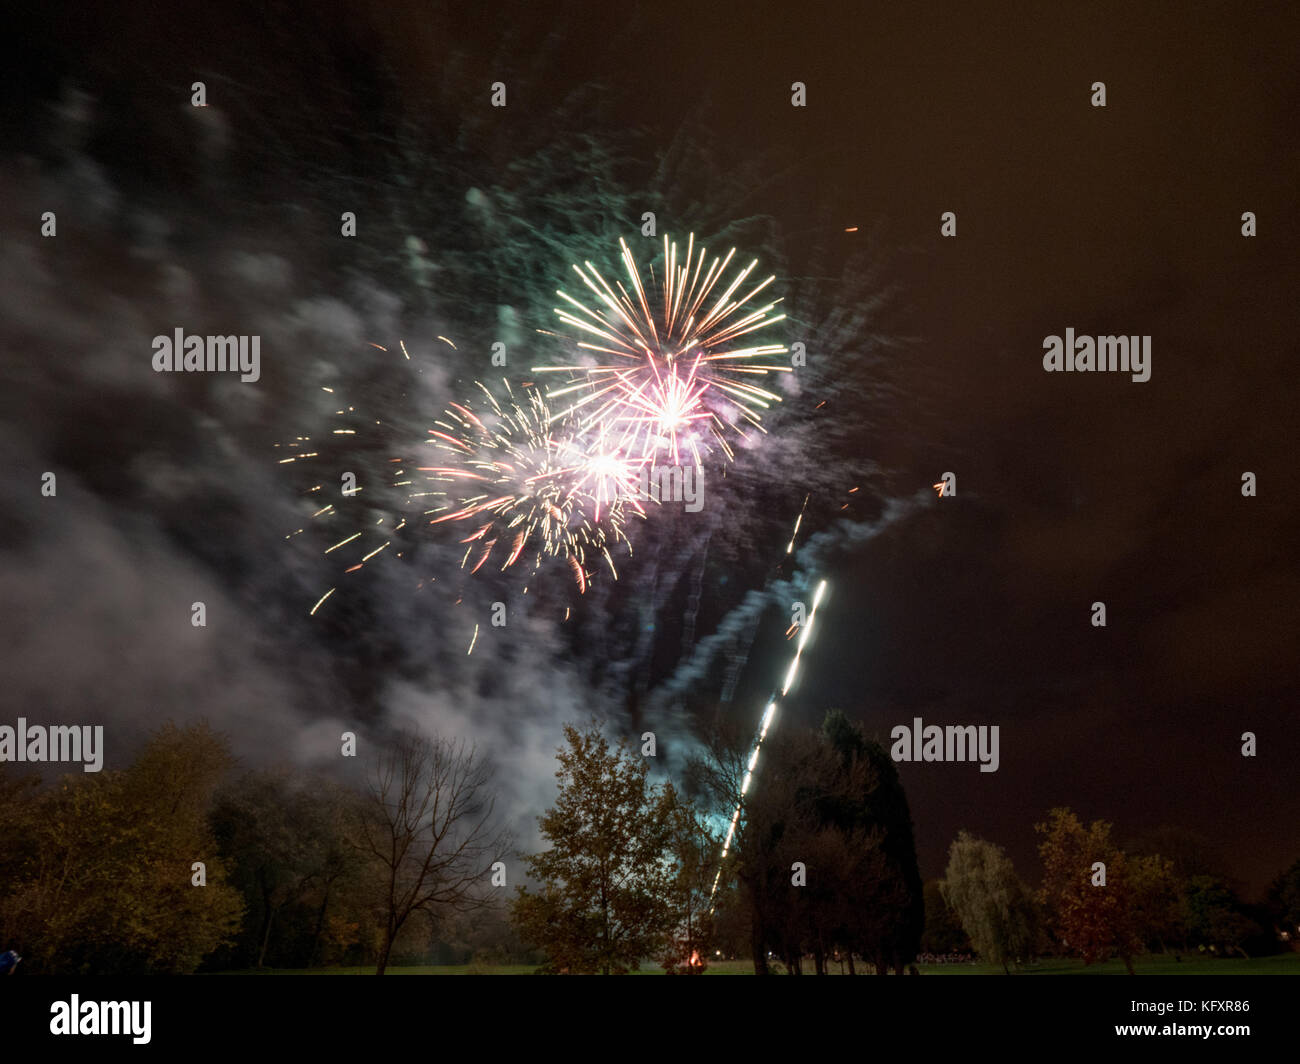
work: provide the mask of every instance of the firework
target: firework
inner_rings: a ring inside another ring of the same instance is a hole
[[[274,445],[291,452],[289,456],[277,460],[280,465],[311,463],[312,469],[338,461],[338,454],[328,441],[333,440],[369,454],[365,460],[355,453],[346,464],[353,465],[359,460],[366,461],[381,447],[386,447],[382,433],[383,420],[363,415],[353,406],[344,404],[332,412],[342,426],[331,429],[317,440],[310,436],[298,436],[287,443]],[[405,518],[392,513],[378,517],[373,526],[353,529],[324,549],[323,554],[350,558],[351,562],[343,571],[349,574],[364,568],[366,564],[394,544],[393,536],[406,526]],[[323,480],[306,489],[306,495],[322,503],[310,516],[313,521],[330,522],[341,517],[341,510],[332,502],[324,502],[325,484]],[[373,488],[380,496],[374,506],[395,510],[401,485],[411,483],[407,480],[397,480],[385,486],[378,477],[372,479]],[[308,611],[313,617],[338,590],[337,585],[328,589]],[[349,487],[345,479],[342,495],[346,497],[359,496],[366,488],[353,482]],[[403,459],[391,458],[387,462],[399,464],[393,474],[403,476]],[[284,536],[287,540],[303,534],[307,529],[299,528]],[[326,386],[320,390],[333,396],[336,389]],[[375,534],[381,538],[377,546],[374,541]],[[409,359],[403,344],[402,353]]]
[[[468,545],[462,564],[477,572],[492,557],[502,558],[501,571],[527,558],[535,571],[548,556],[566,559],[581,590],[585,590],[592,560],[603,559],[616,575],[609,547],[625,537],[623,524],[628,503],[636,500],[625,491],[632,477],[619,454],[588,450],[569,414],[553,415],[540,391],[530,388],[519,401],[506,381],[507,402],[501,403],[485,385],[478,385],[486,401],[480,415],[470,404],[453,403],[430,431],[429,443],[446,456],[446,464],[416,467],[438,490],[413,494],[440,497],[445,501],[427,512],[431,524],[466,521],[478,524],[461,542]]]
[[[798,533],[810,496],[806,495],[798,517],[795,524],[791,537],[786,549],[786,554],[791,554],[793,550]]]
[[[387,509],[394,511],[421,509],[431,525],[477,522],[461,542],[467,546],[461,565],[477,571],[494,558],[503,570],[527,562],[535,571],[546,557],[563,559],[583,592],[595,566],[604,561],[617,578],[610,548],[626,538],[623,524],[629,515],[645,517],[641,458],[633,456],[604,426],[584,428],[572,414],[553,415],[537,388],[526,388],[519,398],[505,381],[505,398],[500,400],[480,382],[481,400],[450,404],[425,441],[440,451],[436,461],[406,457],[387,457],[384,476],[372,479]],[[335,536],[322,553],[347,559],[344,574],[355,573],[398,541],[393,537],[407,526],[407,517],[396,511],[366,528],[353,527]],[[333,413],[344,421],[324,437],[374,452],[389,445],[375,429],[386,422],[344,404]],[[310,436],[299,436],[282,446],[291,453],[278,464],[327,461]],[[310,516],[317,521],[335,521],[341,510],[324,501]],[[327,590],[308,611],[313,617],[338,588]],[[306,493],[319,499],[324,486],[317,482]],[[355,484],[343,493],[357,496],[364,488]],[[306,531],[301,527],[284,537],[290,539]],[[400,548],[387,553],[402,557]],[[411,357],[402,343],[402,356]]]
[[[807,620],[803,627],[797,647],[789,666],[779,694],[774,693],[769,699],[765,707],[758,735],[752,748],[743,779],[738,800],[729,825],[719,860],[719,866],[711,891],[711,897],[716,894],[722,871],[722,862],[726,859],[743,810],[744,800],[758,765],[762,745],[774,720],[778,707],[778,698],[783,698],[793,683],[803,650],[811,631],[817,608],[825,591],[826,583],[823,579],[818,585]]]
[[[594,521],[600,522],[603,511],[620,515],[629,511],[645,517],[643,502],[652,499],[642,481],[650,460],[630,453],[625,440],[616,440],[608,425],[603,423],[570,435],[559,443],[558,452],[564,467],[560,472],[569,477],[573,491],[592,504]]]
[[[700,465],[711,435],[729,458],[733,456],[727,430],[745,437],[749,428],[762,430],[761,414],[780,397],[755,382],[771,372],[791,372],[791,366],[764,360],[787,352],[781,344],[748,344],[744,338],[783,319],[784,315],[770,316],[780,299],[760,305],[757,298],[775,279],[771,276],[749,288],[757,259],[724,283],[735,249],[707,264],[707,248],[696,253],[694,234],[681,261],[676,244],[664,237],[663,282],[655,285],[653,267],[649,289],[625,241],[619,240],[629,288],[617,280],[612,286],[591,262],[572,267],[596,301],[589,307],[561,290],[557,293],[567,306],[555,308],[560,321],[578,333],[577,348],[594,353],[601,360],[577,372],[573,367],[534,367],[537,372],[567,373],[577,378],[548,392],[549,398],[565,397],[586,426],[604,423],[617,432],[626,450],[652,462],[662,450],[678,465],[684,452]]]

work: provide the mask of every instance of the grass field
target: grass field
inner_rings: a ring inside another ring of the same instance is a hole
[[[1300,975],[1300,952],[1254,959],[1236,958],[1209,959],[1185,957],[1180,963],[1171,956],[1155,955],[1140,958],[1134,963],[1137,975]],[[529,975],[535,970],[529,965],[448,965],[391,967],[387,970],[389,975]],[[1080,961],[1049,959],[1037,965],[1017,970],[1015,977],[1038,975],[1125,975],[1124,965],[1117,960],[1085,967]],[[225,975],[373,975],[374,967],[334,967],[311,969],[267,969],[215,973]],[[958,964],[954,965],[922,965],[917,968],[924,975],[960,976],[967,975],[1004,975],[1000,966],[984,964]],[[752,963],[748,961],[722,961],[711,965],[705,975],[753,975]],[[635,973],[645,975],[664,974],[656,968]],[[832,974],[839,974],[839,965],[832,965]]]

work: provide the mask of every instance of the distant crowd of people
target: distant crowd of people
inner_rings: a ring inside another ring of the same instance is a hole
[[[976,958],[972,953],[951,952],[942,954],[928,953],[921,953],[917,955],[917,962],[923,964],[943,964],[976,963]]]

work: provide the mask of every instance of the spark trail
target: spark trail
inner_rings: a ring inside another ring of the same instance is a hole
[[[728,854],[743,810],[744,800],[757,768],[763,743],[774,720],[779,706],[778,698],[784,698],[794,681],[802,653],[812,629],[817,609],[826,589],[826,581],[822,580],[818,585],[807,620],[802,629],[796,649],[786,673],[779,695],[773,694],[766,704],[757,737],[750,754],[737,803],[730,822],[719,860],[719,866],[710,894],[711,906],[717,890],[725,860]]]

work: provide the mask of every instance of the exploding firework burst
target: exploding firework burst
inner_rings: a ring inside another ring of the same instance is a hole
[[[369,450],[385,471],[381,478],[373,478],[380,515],[374,525],[350,528],[324,549],[324,555],[346,558],[344,574],[357,573],[379,556],[404,556],[395,537],[422,512],[432,525],[477,521],[476,528],[460,541],[467,546],[461,564],[476,572],[495,557],[503,570],[530,560],[534,572],[546,558],[563,558],[582,592],[602,559],[617,579],[611,548],[627,540],[624,525],[629,515],[644,517],[645,486],[640,476],[643,460],[628,454],[603,426],[584,429],[571,414],[553,415],[538,389],[527,387],[519,400],[506,381],[504,401],[479,382],[480,401],[451,404],[425,440],[443,452],[438,465],[405,457],[380,458],[393,444],[384,422],[345,404],[334,411],[338,425],[322,438]],[[290,453],[279,464],[318,463],[331,460],[311,436],[300,436],[281,446]],[[323,523],[341,515],[335,505],[320,498],[324,483],[316,483],[306,492],[323,503],[310,516]],[[339,588],[330,587],[310,608],[314,615]],[[353,484],[343,495],[359,495],[364,487]],[[300,527],[284,537],[290,540],[306,530]]]
[[[781,398],[757,382],[772,372],[790,372],[792,367],[768,360],[787,351],[782,344],[751,343],[752,334],[785,318],[772,313],[781,300],[759,301],[775,278],[753,281],[756,260],[726,279],[736,250],[711,260],[691,235],[685,255],[665,236],[661,280],[650,265],[648,284],[625,241],[619,241],[628,283],[607,281],[590,262],[573,268],[597,301],[591,308],[561,291],[560,320],[580,334],[576,346],[600,357],[588,367],[540,367],[538,371],[567,374],[570,380],[546,393],[529,386],[519,401],[505,381],[506,398],[500,402],[485,385],[477,384],[486,402],[451,403],[426,442],[441,450],[442,464],[412,465],[407,458],[389,458],[398,477],[387,486],[405,493],[405,505],[438,499],[424,514],[432,525],[474,522],[461,564],[475,573],[495,559],[503,571],[522,562],[536,572],[547,557],[566,560],[581,591],[602,560],[617,578],[610,547],[628,542],[624,527],[631,516],[645,517],[644,502],[656,501],[645,475],[664,458],[679,466],[686,455],[699,468],[715,440],[729,459],[734,456],[728,435],[762,431],[761,414]],[[387,549],[407,522],[376,524],[384,539],[345,571],[353,573]],[[298,437],[285,463],[321,457],[308,437]],[[362,531],[354,531],[324,552],[359,550]],[[321,518],[335,512],[328,502],[311,516]],[[430,490],[412,489],[419,473]],[[339,428],[332,435],[356,436],[353,428]],[[315,613],[336,589],[332,588],[311,609]],[[554,413],[547,399],[564,397]]]
[[[595,521],[601,521],[602,511],[618,515],[620,520],[615,523],[621,526],[623,517],[631,513],[645,517],[644,502],[653,501],[643,476],[651,459],[630,454],[625,440],[617,440],[607,424],[601,423],[584,430],[579,429],[561,443],[560,453],[566,465],[562,472],[570,478],[573,490],[590,503]]]
[[[625,241],[619,240],[630,289],[618,280],[612,286],[590,262],[572,267],[597,301],[591,308],[559,290],[566,306],[555,309],[560,320],[581,336],[576,345],[603,360],[581,370],[570,367],[534,367],[539,372],[578,374],[577,378],[548,392],[550,398],[564,397],[585,426],[604,424],[616,432],[625,451],[652,462],[663,451],[678,465],[684,452],[699,466],[712,436],[730,459],[729,431],[745,437],[749,428],[762,431],[761,414],[781,397],[755,382],[772,372],[790,372],[791,366],[764,360],[787,352],[782,344],[747,344],[744,338],[783,319],[784,315],[769,316],[780,300],[760,305],[757,298],[775,279],[771,276],[749,288],[757,259],[724,283],[735,249],[707,264],[707,248],[696,253],[692,234],[684,259],[679,260],[677,244],[664,237],[663,282],[656,285],[652,266],[649,289]]]
[[[445,501],[430,511],[432,523],[479,521],[478,527],[461,541],[468,546],[462,562],[476,572],[493,556],[505,558],[499,568],[505,570],[527,557],[535,571],[548,556],[566,559],[581,590],[585,590],[592,559],[601,559],[617,575],[609,547],[625,537],[623,524],[630,507],[640,511],[631,463],[617,451],[601,451],[587,447],[570,414],[553,415],[540,391],[530,388],[521,402],[506,383],[507,401],[502,404],[483,383],[478,385],[486,401],[481,415],[469,404],[452,404],[430,432],[430,443],[449,457],[447,465],[416,467],[432,483],[449,487],[412,495],[442,497]]]

